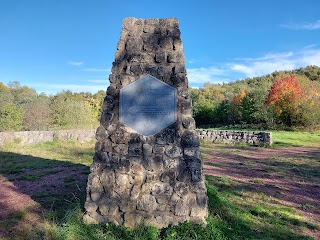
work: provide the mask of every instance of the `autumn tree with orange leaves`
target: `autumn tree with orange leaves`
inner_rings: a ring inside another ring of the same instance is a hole
[[[265,101],[265,104],[273,108],[273,112],[275,117],[279,122],[289,126],[295,125],[295,124],[299,123],[300,119],[299,103],[303,95],[303,92],[299,85],[299,83],[296,78],[296,75],[290,75],[282,78],[274,82]]]

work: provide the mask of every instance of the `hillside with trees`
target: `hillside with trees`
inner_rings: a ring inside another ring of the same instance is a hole
[[[241,80],[230,83],[218,84],[205,83],[203,87],[198,89],[190,88],[190,93],[193,100],[193,113],[197,126],[224,127],[234,127],[270,129],[290,129],[294,128],[319,129],[320,123],[320,68],[316,66],[309,66],[291,71],[280,71],[264,76]],[[35,90],[16,82],[11,82],[7,86],[0,82],[0,131],[42,130],[65,129],[90,129],[98,127],[102,103],[106,93],[102,89],[95,94],[87,93],[74,93],[70,91],[64,91],[52,96],[48,96],[42,93],[38,94]]]
[[[19,82],[11,82],[7,86],[0,82],[0,131],[43,130],[68,129],[89,129],[96,128],[98,125],[101,109],[101,105],[105,96],[105,92],[101,90],[95,94],[87,93],[74,93],[70,91],[64,91],[52,96],[48,96],[44,94],[38,94],[35,90],[25,86],[21,86]]]
[[[228,126],[235,126],[247,128],[278,129],[290,129],[295,128],[314,129],[318,129],[320,124],[320,68],[316,66],[310,66],[291,71],[279,71],[265,76],[246,79],[225,84],[205,84],[201,89],[190,89],[193,102],[194,117],[198,126],[209,126],[213,127]]]

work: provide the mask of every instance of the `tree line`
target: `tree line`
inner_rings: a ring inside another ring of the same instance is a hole
[[[101,90],[95,94],[87,93],[74,93],[70,91],[64,91],[52,96],[48,96],[43,93],[39,94],[33,89],[26,86],[21,86],[20,82],[10,82],[7,86],[0,82],[0,131],[45,130],[68,129],[89,129],[96,128],[98,125],[101,109],[101,105],[105,96],[105,92]]]
[[[281,129],[292,128],[319,128],[320,124],[320,68],[316,66],[310,66],[291,71],[279,71],[265,76],[246,79],[224,84],[213,84],[207,83],[201,88],[197,89],[193,88],[189,89],[193,104],[193,114],[198,126],[209,126],[213,127],[228,126],[236,126],[244,128]],[[52,96],[48,96],[43,93],[39,94],[33,89],[22,85],[18,82],[11,82],[7,86],[0,82],[0,131],[43,130],[68,129],[92,129],[98,127],[105,92],[101,90],[94,94],[88,93],[74,93],[70,91],[64,91]]]
[[[281,129],[304,128],[315,129],[320,126],[320,68],[316,66],[310,66],[291,71],[278,71],[268,75],[260,77],[256,77],[225,84],[215,84],[205,83],[203,88],[195,89],[190,88],[190,93],[193,100],[193,111],[194,117],[198,126],[210,126],[214,127],[223,126],[237,126],[245,128]]]

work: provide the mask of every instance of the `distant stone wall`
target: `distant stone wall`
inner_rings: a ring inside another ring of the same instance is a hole
[[[231,130],[208,130],[199,129],[195,130],[197,131],[201,140],[206,140],[215,143],[224,143],[231,144],[242,143],[259,146],[271,146],[272,144],[272,133],[270,132],[239,131]]]
[[[58,130],[54,131],[32,131],[10,132],[0,132],[0,146],[11,143],[14,143],[18,145],[30,145],[44,142],[48,142],[58,140],[64,141],[73,140],[83,142],[87,142],[91,141],[95,139],[95,134],[96,130]],[[215,143],[224,143],[228,144],[243,143],[252,145],[263,146],[268,146],[272,145],[272,134],[269,132],[250,132],[227,130],[208,130],[198,129],[195,131],[199,134],[199,138]]]
[[[73,141],[87,142],[91,141],[95,139],[95,134],[96,130],[58,130],[54,131],[32,131],[10,132],[0,132],[0,147],[6,144],[13,143],[19,145],[30,145],[44,142],[48,142],[57,140],[64,141],[75,140]]]

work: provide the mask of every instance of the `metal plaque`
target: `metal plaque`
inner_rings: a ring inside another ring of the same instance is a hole
[[[120,122],[124,124],[140,134],[147,136],[153,135],[163,129],[176,122],[177,116],[176,112],[177,102],[176,89],[165,83],[150,75],[144,75],[144,76],[120,90]]]

